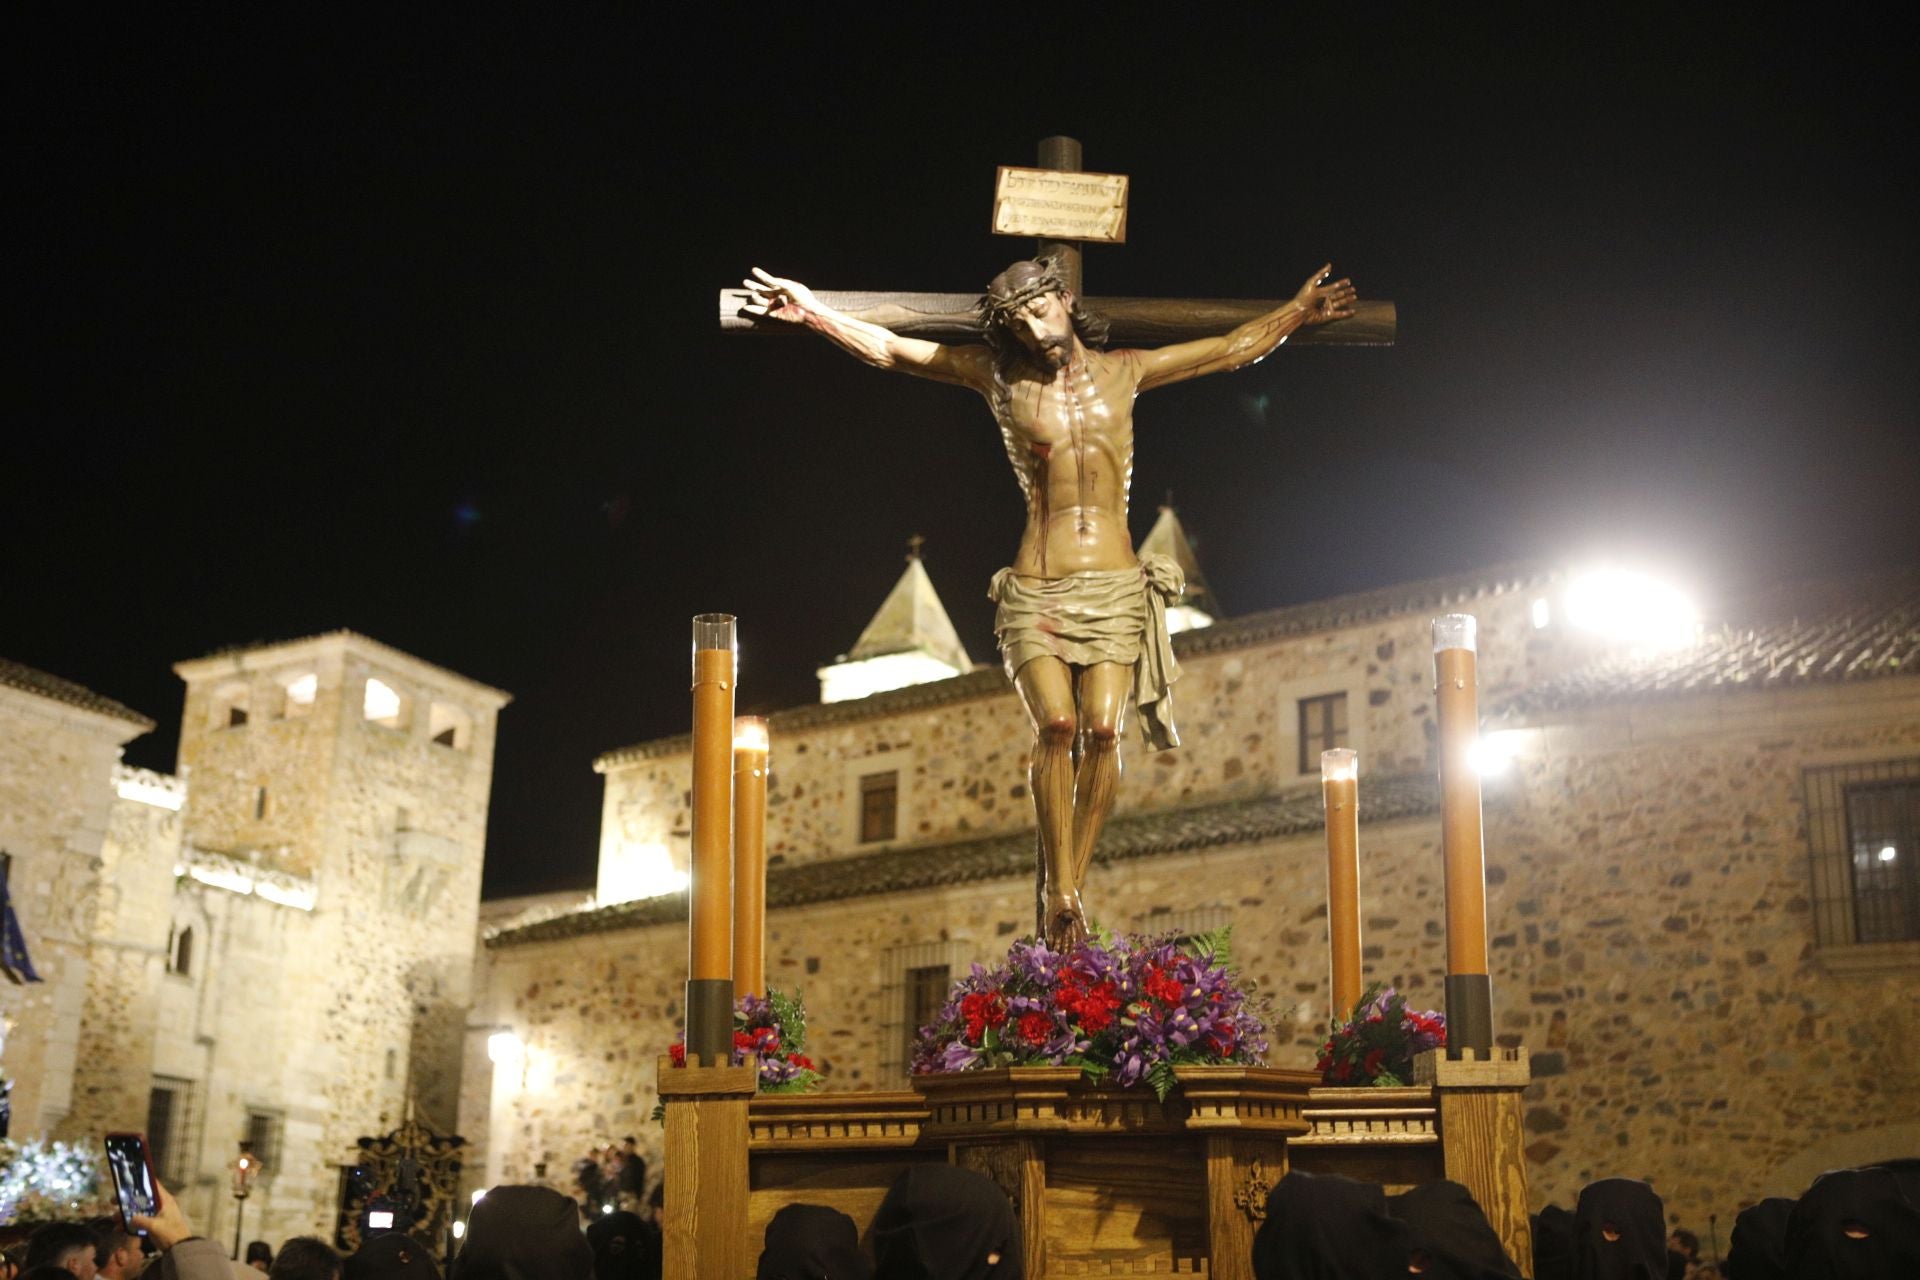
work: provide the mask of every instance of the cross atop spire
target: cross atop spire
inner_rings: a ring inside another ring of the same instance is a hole
[[[916,533],[908,539],[908,551],[907,560],[917,562],[921,559],[921,551],[925,541],[924,537]]]

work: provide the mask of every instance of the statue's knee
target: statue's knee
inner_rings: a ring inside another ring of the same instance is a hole
[[[1072,745],[1076,729],[1075,721],[1071,715],[1062,714],[1044,717],[1035,725],[1036,741],[1043,749],[1060,750],[1069,750]]]
[[[1113,721],[1098,720],[1088,724],[1084,732],[1083,749],[1095,752],[1110,753],[1118,749],[1119,742],[1118,724]]]

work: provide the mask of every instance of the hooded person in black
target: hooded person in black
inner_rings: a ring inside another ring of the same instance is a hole
[[[1784,1197],[1770,1197],[1746,1208],[1737,1215],[1732,1229],[1725,1267],[1730,1280],[1788,1280],[1785,1246],[1787,1223],[1795,1202]]]
[[[1286,1174],[1268,1195],[1264,1219],[1253,1241],[1252,1260],[1256,1280],[1367,1280],[1408,1275],[1411,1234],[1406,1224],[1388,1213],[1384,1191],[1378,1184],[1362,1183],[1334,1175],[1314,1175],[1295,1170]]]
[[[1386,1198],[1387,1212],[1408,1225],[1412,1255],[1422,1266],[1422,1275],[1449,1280],[1497,1280],[1504,1277],[1518,1278],[1521,1272],[1508,1256],[1498,1236],[1467,1188],[1458,1182],[1443,1179],[1415,1187],[1399,1195]]]
[[[1548,1205],[1531,1218],[1535,1280],[1573,1280],[1573,1214],[1566,1207]]]
[[[592,1280],[593,1254],[581,1230],[578,1204],[571,1198],[547,1187],[516,1185],[493,1188],[473,1207],[463,1248],[451,1268],[449,1280]]]
[[[1573,1251],[1575,1280],[1665,1280],[1668,1263],[1667,1232],[1662,1201],[1646,1181],[1611,1177],[1597,1181],[1582,1190],[1575,1209]]]
[[[441,1280],[440,1269],[431,1249],[403,1232],[381,1232],[365,1239],[357,1251],[343,1260],[342,1280]]]
[[[794,1203],[779,1210],[768,1224],[755,1280],[870,1280],[874,1268],[859,1251],[858,1230],[851,1217],[829,1207]]]
[[[876,1261],[874,1280],[1023,1280],[1022,1233],[1006,1194],[984,1174],[944,1164],[913,1165],[894,1181],[875,1216],[871,1232]]]
[[[660,1280],[663,1265],[660,1229],[631,1211],[617,1211],[610,1214],[603,1214],[590,1222],[585,1233],[592,1255],[595,1280]]]
[[[1871,1167],[1821,1174],[1793,1207],[1787,1223],[1786,1252],[1789,1273],[1798,1280],[1838,1280],[1845,1279],[1920,1276],[1920,1210],[1909,1197],[1905,1176],[1899,1168]]]

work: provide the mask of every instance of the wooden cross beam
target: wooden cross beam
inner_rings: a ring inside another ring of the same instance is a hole
[[[1283,305],[1287,299],[1171,299],[1082,295],[1086,306],[1109,321],[1112,347],[1151,347],[1222,334]],[[901,335],[942,342],[961,343],[982,341],[974,306],[979,294],[834,291],[814,290],[821,303],[855,319],[875,324]],[[1393,302],[1362,299],[1352,317],[1295,330],[1286,346],[1392,346],[1398,325]],[[759,320],[742,312],[749,295],[742,287],[719,291],[719,324],[724,333],[792,333],[805,331],[800,326]],[[1077,170],[1080,165],[1080,144],[1068,138],[1048,138],[1040,144],[1040,167],[1058,170]],[[1041,241],[1038,252],[1065,256],[1068,278],[1077,288],[1080,274],[1079,246],[1061,241]]]

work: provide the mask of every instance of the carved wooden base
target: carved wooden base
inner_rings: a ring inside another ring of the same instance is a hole
[[[1177,1088],[1163,1104],[1148,1091],[1088,1088],[1075,1068],[1029,1068],[916,1078],[916,1092],[756,1096],[738,1092],[749,1069],[661,1070],[668,1107],[667,1275],[741,1279],[752,1275],[766,1223],[786,1203],[823,1203],[849,1214],[865,1234],[890,1183],[910,1163],[941,1160],[980,1170],[1005,1189],[1019,1209],[1028,1278],[1180,1274],[1251,1280],[1251,1245],[1272,1186],[1291,1166],[1381,1183],[1392,1193],[1445,1175],[1468,1185],[1525,1273],[1532,1270],[1518,1101],[1529,1071],[1523,1050],[1482,1062],[1428,1062],[1420,1084],[1393,1089],[1319,1087],[1312,1072],[1240,1067],[1180,1068]]]
[[[1027,1276],[1188,1274],[1250,1279],[1251,1242],[1271,1184],[1287,1170],[1287,1141],[1310,1132],[1304,1113],[1313,1074],[1260,1068],[1181,1068],[1175,1091],[1162,1103],[1148,1091],[1088,1087],[1075,1068],[1030,1068],[924,1077],[915,1081],[931,1109],[924,1135],[948,1145],[954,1163],[986,1172],[1015,1200],[1023,1227]]]

